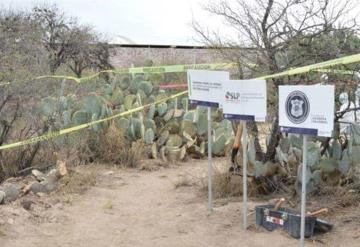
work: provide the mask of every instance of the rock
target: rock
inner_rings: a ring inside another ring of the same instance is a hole
[[[36,179],[37,180],[40,182],[45,180],[46,178],[45,174],[40,171],[36,169],[34,169],[33,171],[32,169],[32,174]]]
[[[114,173],[114,171],[107,171],[102,174],[105,176],[112,176]]]
[[[63,209],[63,204],[61,203],[57,203],[53,206],[58,209]]]
[[[45,192],[47,192],[48,193],[53,191],[57,189],[59,185],[60,184],[56,181],[46,181],[45,183],[41,183],[43,184],[45,188]]]
[[[20,189],[18,185],[9,183],[7,183],[2,185],[2,189],[1,189],[6,195],[5,200],[10,202],[16,200],[20,195]]]
[[[23,199],[20,203],[25,210],[30,210],[31,208],[32,203],[33,205],[33,201],[24,199],[24,201]]]
[[[59,171],[60,170],[54,169],[53,169],[48,173],[47,177],[46,182],[50,183],[54,183],[58,181],[61,177],[61,175]]]
[[[0,191],[0,204],[3,204],[5,201],[6,193],[4,191]]]
[[[46,194],[42,192],[39,192],[35,194],[39,197],[43,197],[47,195]]]
[[[7,222],[9,223],[7,224],[13,225],[14,224],[14,220],[15,219],[9,218]]]
[[[36,194],[39,193],[44,193],[46,190],[44,185],[38,182],[35,182],[33,183],[28,186],[27,186],[29,191],[30,191]]]
[[[67,173],[66,163],[60,160],[58,160],[57,163],[57,168],[61,177],[65,176]]]
[[[2,219],[0,217],[0,226],[3,225],[5,225],[6,222]]]
[[[50,179],[50,181],[48,177],[48,180],[44,181],[40,183],[39,182],[35,182],[30,185],[29,190],[30,191],[36,194],[41,193],[48,193],[53,191],[57,189],[59,184],[57,181],[53,181],[53,179]]]

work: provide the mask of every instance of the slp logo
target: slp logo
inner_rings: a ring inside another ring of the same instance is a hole
[[[292,91],[288,96],[285,103],[286,113],[288,118],[292,123],[299,124],[304,122],[307,118],[309,114],[310,110],[310,106],[309,101],[307,97],[303,92],[299,91]]]
[[[240,93],[236,92],[226,92],[225,96],[226,100],[238,100],[240,96]]]

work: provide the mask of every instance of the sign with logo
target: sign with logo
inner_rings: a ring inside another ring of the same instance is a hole
[[[222,103],[224,118],[235,120],[258,121],[265,121],[266,116],[267,112],[266,103],[267,98],[266,81],[264,80],[228,80],[223,82],[223,96]]]
[[[229,80],[229,72],[223,71],[218,71],[196,70],[187,70],[189,98],[190,103],[198,105],[215,107],[219,107],[219,104],[222,100],[222,82],[228,80]]]
[[[334,123],[334,86],[330,85],[314,85],[310,86],[279,86],[279,121],[280,131],[284,132],[320,136],[331,137]]]

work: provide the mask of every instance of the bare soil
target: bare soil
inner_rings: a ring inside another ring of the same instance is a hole
[[[242,206],[241,198],[230,198],[215,201],[215,207],[212,213],[207,212],[207,200],[206,195],[201,189],[201,182],[206,177],[207,161],[190,160],[186,163],[150,171],[140,171],[136,169],[119,169],[101,166],[97,167],[97,184],[85,192],[77,194],[65,192],[59,192],[49,196],[40,197],[33,195],[29,195],[11,204],[0,206],[0,247],[23,247],[75,246],[79,247],[136,246],[162,247],[177,246],[192,246],[196,247],[207,246],[248,246],[255,247],[259,246],[285,247],[298,246],[298,241],[280,230],[269,232],[254,225],[254,213],[249,215],[250,225],[249,230],[245,231],[241,228],[242,221],[241,210]],[[348,208],[343,210],[336,210],[331,218],[335,224],[334,230],[327,234],[315,237],[307,241],[307,246],[331,246],[342,247],[360,246],[360,210]],[[249,204],[251,210],[255,205],[267,202],[256,200]],[[90,168],[85,166],[79,169],[85,171]],[[30,209],[24,209],[29,203],[31,204]],[[220,159],[215,164],[224,163]]]

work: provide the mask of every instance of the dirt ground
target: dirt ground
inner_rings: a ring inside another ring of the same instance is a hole
[[[245,246],[258,247],[262,246],[283,247],[298,246],[298,241],[290,237],[282,231],[269,232],[254,225],[254,214],[249,215],[250,230],[244,231],[241,226],[242,221],[241,210],[242,206],[241,198],[234,198],[227,200],[219,200],[215,202],[215,209],[211,214],[207,210],[207,200],[200,188],[201,181],[206,177],[207,165],[206,160],[200,161],[193,160],[178,166],[172,166],[154,171],[145,171],[122,169],[101,166],[97,168],[98,176],[96,185],[85,192],[80,194],[57,193],[53,195],[41,197],[33,196],[26,199],[33,202],[29,210],[25,210],[26,201],[20,200],[8,205],[0,206],[0,247],[23,247],[76,246],[80,247],[135,246],[165,247],[174,246],[191,246],[195,247],[208,246]],[[330,233],[307,240],[307,246],[360,246],[360,210],[347,210],[336,214],[334,219],[335,223],[335,229]],[[256,204],[266,203],[258,200],[249,204],[252,210]],[[214,164],[223,163],[218,160]],[[89,169],[87,166],[80,169]]]

